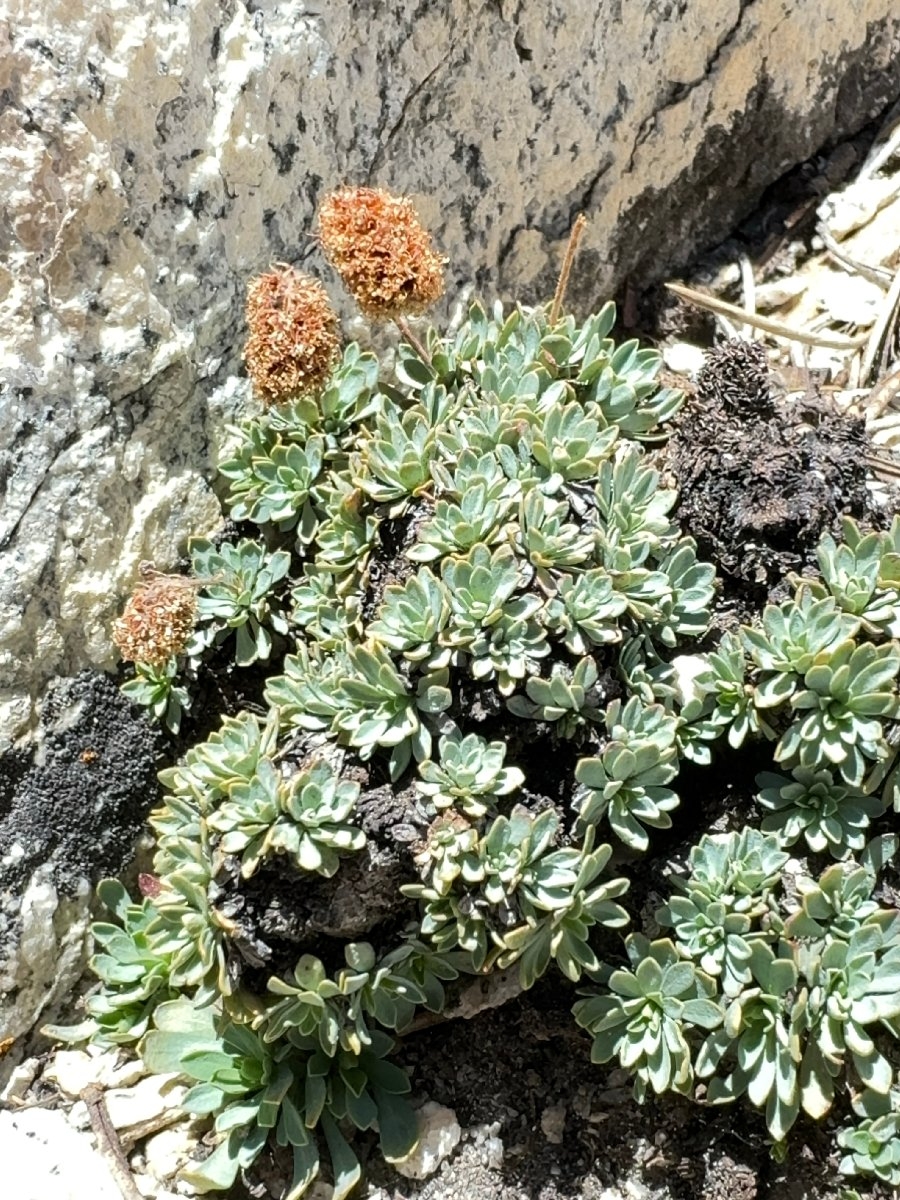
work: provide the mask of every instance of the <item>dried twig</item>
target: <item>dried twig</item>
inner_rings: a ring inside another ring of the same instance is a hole
[[[866,346],[860,371],[860,383],[864,385],[870,382],[875,360],[888,338],[890,329],[895,325],[900,307],[900,269],[895,275],[878,318],[866,340]]]
[[[829,255],[842,266],[868,280],[884,287],[889,286],[892,278],[890,271],[868,265],[850,257],[845,252],[834,239],[824,221],[820,221],[816,227],[816,232],[821,239]]]
[[[893,369],[890,373],[878,381],[868,394],[865,405],[865,415],[868,423],[877,420],[893,402],[900,397],[900,366]]]
[[[804,344],[849,351],[857,349],[868,342],[868,334],[852,338],[814,333],[794,329],[782,323],[763,316],[747,312],[739,307],[714,297],[679,284],[667,283],[666,288],[687,302],[737,321],[752,325],[778,337]]]
[[[431,365],[431,356],[427,349],[411,328],[405,317],[399,316],[394,318],[394,321],[401,333],[415,350],[421,360],[426,364]]]
[[[867,454],[865,457],[866,464],[875,471],[894,478],[900,478],[900,464],[891,460],[886,459],[874,454]]]
[[[748,256],[743,253],[739,259],[739,266],[742,282],[743,299],[745,310],[754,315],[756,314],[756,291],[753,267]],[[748,323],[742,335],[750,341],[752,331]]]
[[[106,1161],[124,1200],[143,1200],[134,1180],[127,1158],[116,1130],[112,1123],[105,1102],[103,1088],[96,1084],[90,1084],[81,1091],[80,1096],[87,1108],[89,1120],[97,1142],[98,1150]]]

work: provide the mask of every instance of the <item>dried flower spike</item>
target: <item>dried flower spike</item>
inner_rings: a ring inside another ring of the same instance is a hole
[[[434,249],[430,236],[423,227],[410,200],[379,189],[347,187],[328,196],[319,211],[319,235],[324,252],[365,314],[374,319],[393,319],[422,311],[440,298],[444,290],[443,270],[444,260]]]
[[[197,615],[197,592],[200,582],[181,576],[172,576],[146,571],[144,580],[138,585],[113,629],[113,640],[124,659],[145,664],[158,669],[164,667],[171,657],[183,651],[193,631]]]
[[[270,272],[256,277],[249,285],[246,312],[249,334],[243,356],[250,376],[263,401],[270,405],[283,403],[303,394],[313,393],[324,387],[340,354],[339,322],[321,283],[287,265],[278,265]]]

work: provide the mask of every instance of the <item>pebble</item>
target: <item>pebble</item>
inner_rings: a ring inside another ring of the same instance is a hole
[[[334,1189],[332,1185],[322,1180],[316,1180],[311,1186],[303,1195],[303,1200],[332,1200],[334,1193]]]
[[[404,1160],[392,1164],[398,1173],[409,1179],[424,1179],[435,1172],[443,1161],[450,1155],[460,1141],[461,1129],[453,1110],[429,1100],[418,1111],[420,1142]]]
[[[540,1122],[542,1131],[547,1141],[553,1144],[562,1144],[564,1137],[564,1128],[568,1109],[564,1103],[551,1106],[547,1106],[542,1112]]]
[[[7,1082],[0,1095],[0,1101],[6,1104],[24,1100],[40,1069],[40,1061],[36,1056],[25,1060],[13,1069]]]
[[[60,1091],[71,1098],[78,1098],[83,1090],[90,1084],[98,1083],[102,1067],[102,1061],[82,1050],[60,1050],[55,1055],[43,1073],[45,1079],[55,1083]]]
[[[502,1122],[498,1120],[492,1123],[473,1126],[467,1130],[467,1137],[480,1151],[482,1165],[491,1170],[499,1170],[502,1166],[504,1154],[504,1145],[502,1140],[498,1135],[501,1128]]]
[[[504,1155],[504,1145],[502,1141],[499,1137],[491,1137],[486,1140],[484,1144],[484,1165],[488,1168],[492,1170],[498,1171],[502,1168]]]
[[[203,1130],[207,1123],[201,1119],[182,1122],[162,1130],[148,1138],[144,1144],[143,1158],[145,1171],[157,1181],[162,1182],[173,1179],[195,1150]]]
[[[42,1077],[56,1083],[61,1092],[72,1098],[78,1098],[85,1087],[96,1083],[105,1088],[124,1088],[136,1084],[144,1074],[141,1061],[133,1057],[120,1062],[120,1052],[116,1050],[103,1050],[93,1047],[86,1050],[58,1050],[44,1071]]]
[[[646,1186],[634,1180],[627,1180],[622,1187],[609,1187],[599,1194],[598,1200],[650,1200],[652,1193]]]
[[[705,353],[703,349],[692,344],[683,342],[676,342],[662,348],[662,355],[665,365],[669,370],[688,377],[694,377],[702,367],[705,357]]]

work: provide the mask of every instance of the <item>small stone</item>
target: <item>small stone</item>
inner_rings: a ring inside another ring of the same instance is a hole
[[[332,1185],[322,1180],[317,1180],[313,1184],[304,1194],[304,1200],[332,1200],[334,1193],[334,1189]]]
[[[598,1200],[649,1200],[651,1193],[649,1189],[642,1184],[634,1180],[626,1180],[621,1188],[612,1187],[607,1188],[599,1195]]]
[[[703,365],[705,354],[703,349],[690,343],[678,342],[662,348],[662,355],[665,366],[670,370],[678,374],[693,377],[699,372]]]
[[[651,1196],[651,1192],[648,1187],[636,1180],[630,1179],[625,1182],[624,1191],[627,1200],[648,1200]]]
[[[162,1130],[148,1138],[144,1145],[144,1169],[155,1181],[160,1182],[173,1179],[191,1156],[198,1143],[205,1125],[202,1119],[182,1122]]]
[[[43,1073],[44,1078],[55,1083],[60,1090],[69,1097],[78,1098],[85,1087],[99,1081],[98,1061],[83,1050],[60,1050],[55,1055]]]
[[[27,1059],[12,1070],[7,1083],[0,1094],[0,1101],[6,1104],[24,1099],[40,1068],[40,1061],[37,1057]]]
[[[543,1111],[541,1117],[541,1128],[547,1140],[552,1144],[561,1144],[564,1139],[564,1128],[566,1119],[567,1109],[565,1103],[546,1107]]]
[[[117,1066],[114,1054],[105,1060],[98,1080],[103,1086],[111,1088],[124,1088],[134,1085],[143,1077],[144,1071],[143,1065],[139,1059],[128,1059]]]
[[[758,311],[767,312],[784,307],[797,299],[808,287],[807,281],[798,276],[792,276],[759,285],[756,290],[756,306]]]
[[[86,1104],[79,1100],[74,1103],[69,1110],[66,1116],[67,1122],[72,1128],[78,1131],[87,1131],[90,1127],[90,1120]]]
[[[502,1140],[498,1137],[490,1137],[485,1141],[484,1148],[484,1160],[485,1166],[489,1169],[498,1171],[502,1168],[504,1155],[504,1146]]]
[[[453,1110],[429,1100],[418,1111],[420,1138],[419,1143],[407,1157],[393,1164],[396,1171],[404,1177],[412,1179],[425,1179],[436,1171],[440,1165],[452,1152],[460,1141],[461,1130]]]
[[[585,1087],[580,1087],[572,1098],[571,1105],[574,1114],[583,1120],[587,1120],[591,1111],[591,1101],[593,1090]]]

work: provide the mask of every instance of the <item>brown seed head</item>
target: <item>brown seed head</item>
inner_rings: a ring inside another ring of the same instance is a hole
[[[325,198],[319,213],[319,235],[324,252],[365,314],[374,319],[389,319],[420,312],[438,300],[444,292],[443,270],[444,260],[434,249],[430,236],[421,224],[410,200],[379,189],[347,187]]]
[[[340,354],[339,322],[325,290],[318,281],[288,266],[278,265],[270,272],[257,277],[249,284],[246,312],[249,333],[243,356],[250,376],[264,403],[269,405],[283,403],[303,394],[315,393],[324,387]]]
[[[149,665],[158,669],[164,667],[170,657],[183,651],[193,631],[197,614],[197,585],[195,581],[182,576],[170,576],[154,573],[138,585],[113,629],[113,640],[124,659]]]

